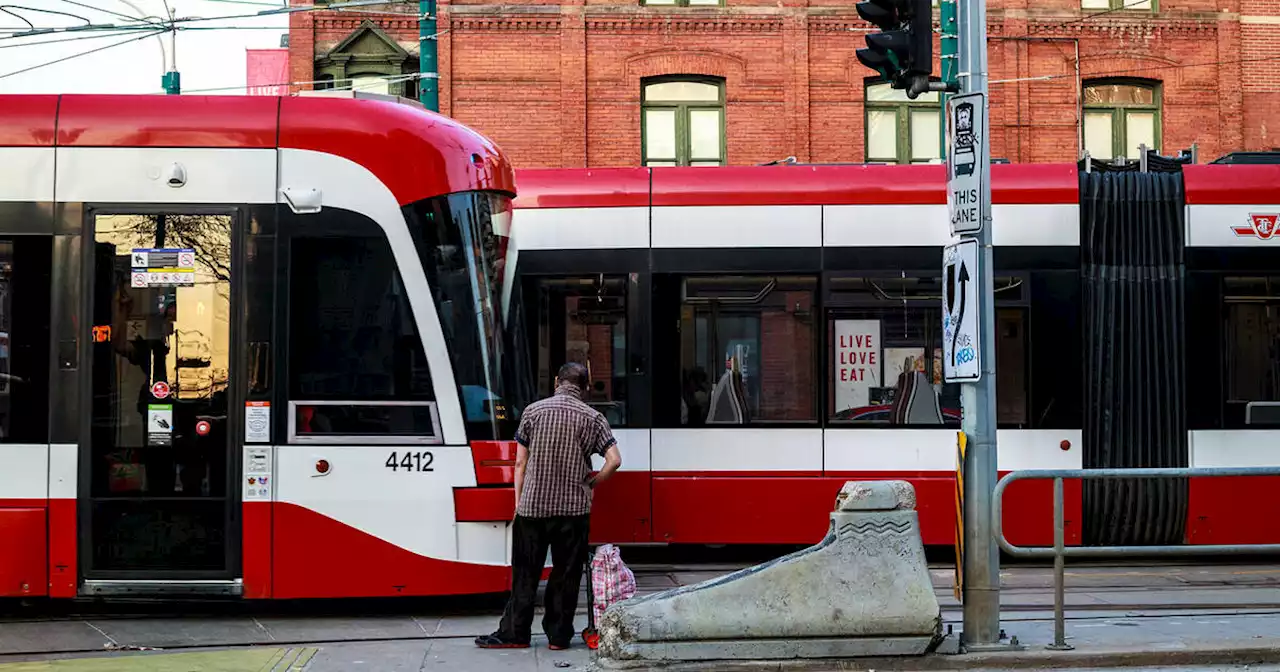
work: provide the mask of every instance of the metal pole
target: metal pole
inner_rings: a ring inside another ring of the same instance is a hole
[[[989,105],[984,102],[979,144],[981,151],[977,159],[980,178],[983,220],[981,230],[972,236],[979,244],[977,284],[980,307],[980,379],[973,383],[962,383],[963,430],[968,436],[965,471],[965,519],[964,644],[969,650],[1003,648],[999,608],[1000,573],[999,550],[991,526],[993,491],[997,481],[995,336],[990,173],[990,136],[988,116]],[[988,94],[986,0],[959,0],[958,77],[962,93],[981,93]]]
[[[176,63],[176,26],[175,22],[176,16],[175,12],[168,6],[167,0],[165,0],[165,6],[170,22],[170,42],[169,65],[168,70],[165,74],[162,79],[166,94],[173,95],[179,95],[181,90],[180,81],[180,74],[178,71]]]
[[[949,84],[956,81],[957,58],[957,49],[956,0],[939,0],[940,10],[940,59],[941,79],[944,84]],[[947,131],[947,125],[944,121],[940,126],[940,157],[946,159]],[[941,118],[946,119],[948,93],[939,92]]]
[[[419,57],[419,101],[431,111],[439,112],[438,76],[437,67],[437,21],[435,0],[420,0],[419,5],[420,16]]]
[[[1054,605],[1055,625],[1054,643],[1045,647],[1051,650],[1069,650],[1073,648],[1065,643],[1065,531],[1063,495],[1063,478],[1054,478],[1054,536],[1055,554],[1054,563],[1055,601]]]

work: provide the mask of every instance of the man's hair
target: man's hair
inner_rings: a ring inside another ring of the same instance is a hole
[[[575,362],[566,362],[559,370],[557,376],[560,383],[571,383],[580,389],[586,391],[589,385],[588,374],[586,367],[579,363]]]

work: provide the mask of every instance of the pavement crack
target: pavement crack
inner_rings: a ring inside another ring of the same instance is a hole
[[[96,631],[109,641],[110,645],[118,647],[119,643],[106,632],[91,622],[87,620],[83,622]]]
[[[428,644],[424,652],[423,657],[418,672],[424,672],[427,667],[427,662],[434,645],[434,642],[428,640]]]
[[[266,634],[271,641],[276,641],[274,634],[261,623],[259,622],[257,618],[252,618],[253,623],[263,632]]]

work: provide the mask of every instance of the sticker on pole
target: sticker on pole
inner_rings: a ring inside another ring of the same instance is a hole
[[[986,97],[982,92],[949,97],[947,103],[947,199],[950,231],[952,235],[977,233],[982,229],[984,220],[989,217],[988,206],[983,197],[983,160],[986,155],[985,139],[982,135],[986,110]]]
[[[977,261],[979,246],[977,240],[967,239],[944,248],[943,271],[943,304],[942,308],[943,370],[945,382],[976,382],[981,378],[980,348],[980,320],[981,316],[977,278]]]

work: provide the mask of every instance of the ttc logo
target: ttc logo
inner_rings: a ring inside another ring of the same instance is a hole
[[[1266,240],[1272,237],[1277,233],[1277,223],[1280,218],[1280,214],[1251,214],[1249,225],[1236,225],[1231,227],[1237,236],[1248,236]]]

